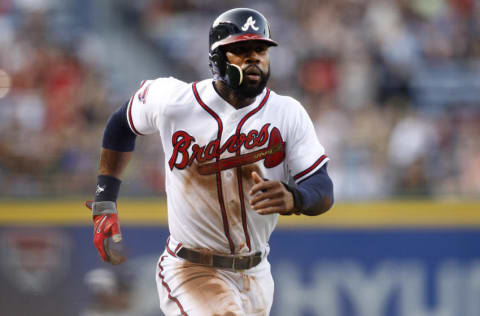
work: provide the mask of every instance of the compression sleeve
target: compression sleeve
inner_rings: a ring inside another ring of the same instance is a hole
[[[136,134],[133,133],[128,124],[127,117],[127,112],[128,102],[127,102],[110,116],[104,131],[102,146],[103,148],[122,152],[129,152],[134,150],[135,146]]]
[[[327,172],[327,164],[325,164],[316,172],[309,177],[303,180],[296,186],[287,185],[287,189],[293,194],[295,202],[295,208],[303,213],[307,214],[311,212],[316,213],[314,212],[319,210],[327,211],[333,204],[334,199],[333,188],[333,183]],[[328,208],[325,210],[325,201],[330,202]]]

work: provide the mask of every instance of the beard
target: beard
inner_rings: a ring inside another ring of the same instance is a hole
[[[270,65],[268,68],[267,72],[265,73],[256,66],[252,66],[257,68],[260,73],[260,80],[256,82],[250,81],[247,77],[246,79],[245,71],[243,71],[244,79],[241,85],[235,91],[238,96],[242,98],[252,98],[257,96],[262,93],[269,79],[270,75]]]

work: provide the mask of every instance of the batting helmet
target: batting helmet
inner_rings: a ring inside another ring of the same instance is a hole
[[[262,41],[271,46],[278,46],[277,42],[271,39],[270,28],[267,19],[259,12],[255,10],[247,8],[235,8],[222,13],[213,23],[210,29],[209,36],[209,65],[215,79],[224,81],[229,86],[234,89],[238,88],[242,82],[243,74],[241,68],[228,62],[225,51],[221,47],[238,42],[255,40]]]

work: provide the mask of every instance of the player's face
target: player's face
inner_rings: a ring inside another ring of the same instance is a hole
[[[226,48],[226,55],[229,62],[238,66],[243,70],[243,81],[238,90],[238,92],[242,97],[251,98],[257,96],[262,92],[266,85],[270,75],[269,55],[268,52],[269,46],[261,41],[245,41],[228,45]]]

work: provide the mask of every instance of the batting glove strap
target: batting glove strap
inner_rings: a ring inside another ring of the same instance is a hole
[[[100,202],[93,202],[91,207],[92,211],[92,216],[108,214],[115,214],[119,213],[117,211],[116,202],[110,201],[102,201]]]

